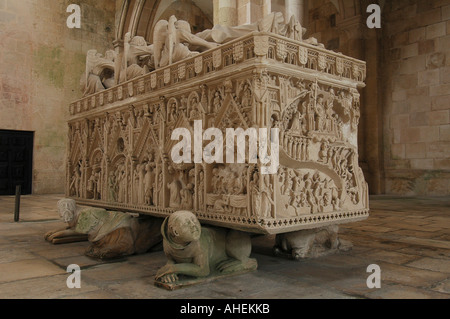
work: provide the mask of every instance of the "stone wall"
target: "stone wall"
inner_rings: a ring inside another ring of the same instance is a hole
[[[386,184],[386,192],[390,194],[413,195],[450,195],[450,123],[449,119],[450,107],[450,1],[440,0],[428,1],[410,0],[408,1],[391,1],[386,4],[383,15],[383,76],[386,81],[384,89],[384,149]]]
[[[328,48],[367,62],[367,86],[362,93],[361,120],[359,135],[360,160],[372,194],[419,195],[441,196],[450,194],[450,127],[449,123],[450,101],[450,0],[422,1],[418,0],[385,1],[382,10],[382,28],[370,30],[366,25],[366,20],[369,14],[365,12],[368,5],[378,1],[340,1],[318,0],[309,2],[308,15],[307,36],[314,36]]]
[[[0,129],[35,131],[33,170],[33,193],[63,193],[65,172],[64,158],[66,146],[68,108],[70,102],[81,97],[79,81],[85,67],[86,50],[95,49],[102,53],[111,48],[114,39],[115,17],[115,2],[108,0],[89,0],[85,1],[71,0],[44,1],[40,0],[0,0]],[[82,11],[82,22],[81,29],[68,29],[65,22],[70,13],[66,13],[67,5],[72,4],[80,4]]]
[[[361,91],[361,116],[358,137],[359,160],[369,186],[371,194],[382,194],[384,190],[382,154],[382,104],[380,98],[380,67],[379,62],[380,42],[380,33],[374,30],[368,29],[366,25],[366,12],[367,5],[360,1],[340,1],[318,0],[308,2],[307,18],[304,19],[307,30],[306,37],[314,37],[327,48],[367,62],[367,71],[366,88]]]

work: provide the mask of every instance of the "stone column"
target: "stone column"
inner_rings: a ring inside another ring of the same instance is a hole
[[[261,5],[260,3],[262,14],[262,16],[265,16],[271,13],[272,11],[271,0],[261,0]]]
[[[237,11],[238,25],[248,24],[253,23],[264,17],[272,12],[271,7],[271,0],[237,0]]]
[[[214,3],[214,25],[220,24],[226,26],[234,26],[238,25],[237,2],[237,0],[214,0],[213,5]]]
[[[304,22],[305,14],[305,0],[285,0],[285,13],[284,11],[286,23],[290,20],[291,16],[295,16],[295,17],[302,25],[306,25],[305,20]]]

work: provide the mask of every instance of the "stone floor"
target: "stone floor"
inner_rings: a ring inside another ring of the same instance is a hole
[[[52,245],[44,241],[43,235],[48,231],[65,225],[57,218],[56,203],[62,196],[49,196],[23,196],[21,202],[20,223],[13,223],[14,197],[0,197],[0,298],[72,298],[81,299],[152,298],[175,299],[179,298],[262,299],[295,299],[300,298],[315,299],[366,298],[407,299],[414,298],[449,299],[450,292],[450,198],[414,199],[383,197],[372,197],[371,202],[371,215],[368,220],[347,225],[341,227],[342,238],[352,241],[354,246],[352,250],[312,260],[298,262],[275,257],[270,253],[274,238],[270,236],[254,238],[253,256],[258,259],[259,269],[255,272],[217,280],[206,284],[169,292],[153,285],[153,278],[158,268],[165,264],[166,260],[162,251],[128,257],[114,262],[101,262],[87,258],[83,254],[88,242]],[[381,269],[381,289],[369,289],[366,284],[367,266],[377,264]],[[70,289],[65,285],[69,274],[65,270],[71,264],[78,264],[81,268],[81,289]]]

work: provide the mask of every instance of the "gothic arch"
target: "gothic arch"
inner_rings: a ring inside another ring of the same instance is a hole
[[[175,5],[190,5],[188,2],[176,0],[123,0],[121,7],[118,10],[120,11],[116,30],[116,41],[122,41],[126,32],[131,32],[131,36],[143,36],[147,41],[151,42],[153,37],[152,33],[154,26],[158,20],[160,20],[168,10]],[[191,0],[191,4],[198,8],[203,13],[204,17],[210,21],[212,28],[213,14],[212,0]]]

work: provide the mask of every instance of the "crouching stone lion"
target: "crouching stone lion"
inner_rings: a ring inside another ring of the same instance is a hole
[[[160,232],[162,219],[154,218],[139,218],[127,213],[112,211],[107,211],[102,208],[87,207],[83,208],[77,207],[75,201],[70,199],[63,199],[58,202],[58,209],[60,214],[68,225],[65,229],[48,232],[45,236],[46,240],[55,243],[65,242],[65,239],[85,235],[91,244],[85,252],[86,256],[102,259],[108,259],[121,257],[134,254],[144,253],[161,243],[162,239]]]
[[[249,235],[245,233],[237,231],[211,227],[202,227],[194,214],[188,211],[178,211],[165,219],[161,228],[164,251],[168,259],[167,264],[158,270],[155,280],[158,283],[177,283],[180,275],[195,277],[206,277],[211,275],[216,272],[219,274],[229,274],[237,272],[256,270],[257,266],[257,259],[250,258],[251,248],[251,240]]]
[[[351,242],[344,240],[338,238],[338,226],[330,226],[321,228],[306,230],[276,235],[276,243],[273,249],[274,255],[285,257],[290,259],[299,260],[309,258],[315,258],[336,252],[339,250],[346,251],[351,250],[352,246]]]

